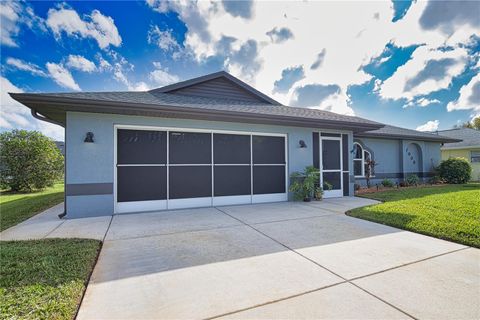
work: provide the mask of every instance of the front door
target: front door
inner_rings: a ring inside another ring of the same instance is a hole
[[[334,197],[343,197],[342,164],[342,141],[340,137],[321,137],[320,149],[321,159],[321,175],[320,173],[321,180],[320,182],[323,187],[325,198]]]

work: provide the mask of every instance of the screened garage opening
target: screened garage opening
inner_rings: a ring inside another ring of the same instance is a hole
[[[280,134],[215,131],[167,129],[117,126],[115,130],[115,213],[121,213],[212,206],[282,201],[287,201],[287,172],[286,135]]]

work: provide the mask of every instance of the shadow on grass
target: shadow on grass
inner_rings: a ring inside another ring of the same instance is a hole
[[[346,215],[376,223],[417,233],[469,246],[480,248],[480,235],[474,230],[470,231],[465,229],[459,229],[452,225],[435,224],[434,220],[429,224],[421,220],[424,217],[413,214],[409,214],[398,212],[378,212],[368,211],[368,208],[376,205],[370,206],[359,208],[346,212]],[[418,224],[414,223],[418,220]]]
[[[30,195],[4,202],[0,204],[1,217],[0,224],[0,232],[23,221],[31,217],[40,212],[60,203],[64,200],[64,192],[58,192],[48,193],[44,194],[40,193],[36,195]]]

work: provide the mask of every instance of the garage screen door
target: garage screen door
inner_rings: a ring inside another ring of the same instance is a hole
[[[278,136],[206,132],[199,132],[117,129],[116,208],[117,213],[231,204],[250,203],[286,200],[286,171],[285,136]]]

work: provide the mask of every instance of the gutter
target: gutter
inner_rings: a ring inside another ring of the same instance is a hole
[[[464,141],[459,139],[447,138],[448,137],[443,138],[442,136],[436,135],[432,137],[424,136],[417,136],[399,135],[377,134],[372,134],[368,132],[364,132],[362,133],[357,134],[354,136],[361,137],[371,138],[384,139],[398,139],[411,140],[424,141],[444,143],[454,143]]]
[[[31,115],[36,119],[50,123],[58,125],[62,127],[65,127],[65,125],[61,123],[47,118],[37,113],[38,112],[34,109],[31,109]]]

